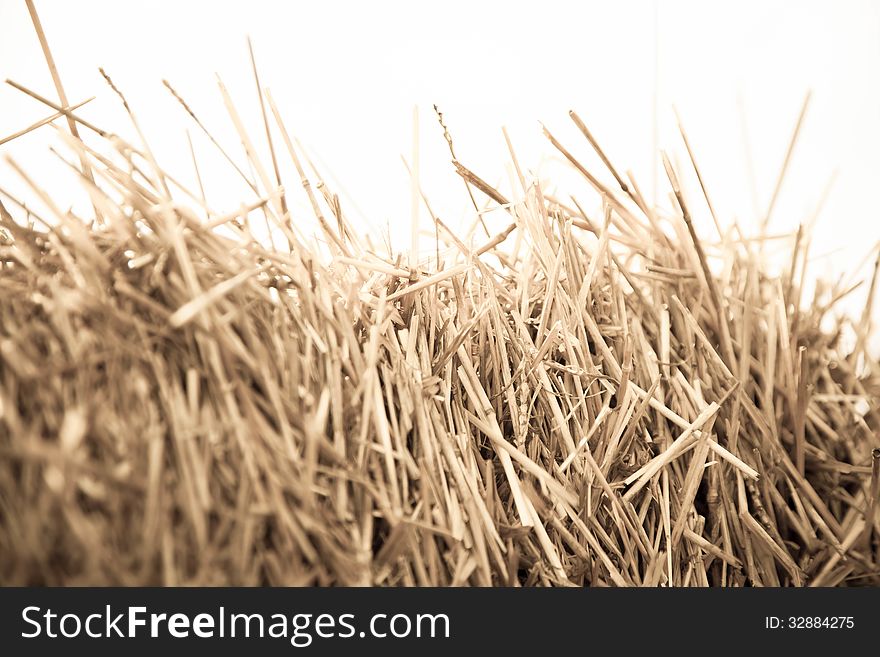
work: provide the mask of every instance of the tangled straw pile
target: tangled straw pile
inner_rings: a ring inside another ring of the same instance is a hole
[[[785,274],[771,277],[762,263],[762,244],[728,231],[715,245],[698,240],[672,166],[666,163],[679,211],[663,214],[648,207],[631,178],[610,188],[588,171],[548,132],[551,141],[602,197],[602,221],[524,181],[520,200],[511,202],[458,162],[455,167],[471,189],[509,216],[509,228],[480,244],[465,244],[435,218],[442,254],[426,268],[383,257],[360,240],[328,186],[305,171],[268,95],[277,131],[304,179],[326,247],[315,247],[296,233],[284,196],[248,148],[263,196],[240,211],[220,216],[179,195],[180,185],[157,166],[149,151],[102,131],[66,108],[41,100],[104,143],[100,146],[68,136],[95,206],[94,222],[60,210],[40,225],[15,220],[4,206],[0,228],[0,581],[5,584],[630,585],[720,586],[880,584],[880,536],[875,509],[880,421],[880,369],[866,354],[870,321],[854,322],[855,347],[844,351],[843,324],[828,312],[848,290],[821,288],[810,305],[800,302],[806,254],[799,234]],[[253,236],[250,224],[260,214],[286,242],[271,249]]]

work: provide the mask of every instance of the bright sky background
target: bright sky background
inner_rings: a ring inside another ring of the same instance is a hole
[[[215,72],[221,74],[262,153],[267,153],[245,38],[253,38],[262,84],[270,87],[290,131],[299,137],[343,197],[348,213],[377,230],[391,229],[396,250],[409,246],[410,182],[399,155],[411,156],[413,105],[420,106],[421,181],[435,212],[455,226],[473,221],[473,208],[455,171],[430,106],[440,105],[463,163],[510,195],[509,159],[500,126],[506,126],[523,167],[566,184],[562,192],[589,197],[585,184],[556,173],[563,167],[540,131],[540,120],[602,177],[610,178],[568,118],[567,110],[577,110],[619,170],[632,170],[648,198],[654,187],[654,138],[684,169],[687,159],[671,113],[674,103],[682,117],[722,222],[737,218],[748,227],[765,211],[806,90],[814,95],[770,229],[790,231],[811,216],[832,172],[839,171],[815,233],[816,273],[854,268],[880,238],[880,213],[876,198],[880,166],[880,2],[864,0],[711,2],[692,0],[600,2],[446,0],[439,2],[342,1],[284,2],[37,0],[37,6],[71,103],[97,96],[80,114],[101,126],[135,139],[122,108],[97,71],[102,65],[128,98],[161,165],[196,187],[184,130],[191,128],[210,203],[219,211],[231,210],[250,198],[215,151],[160,83],[167,77],[243,167],[246,161],[217,89]],[[23,0],[0,0],[0,75],[57,99]],[[0,148],[19,162],[66,206],[78,202],[69,174],[46,150],[59,139],[47,127]],[[0,89],[0,138],[52,112],[5,84]],[[701,233],[711,235],[711,221],[691,176],[686,181]],[[306,213],[298,180],[284,157],[284,182]],[[0,185],[28,196],[5,163],[0,163]],[[668,187],[658,178],[658,201],[667,203]]]

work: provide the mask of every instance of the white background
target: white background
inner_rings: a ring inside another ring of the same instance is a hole
[[[682,116],[721,220],[753,227],[766,208],[806,90],[814,93],[770,232],[791,231],[811,216],[830,176],[839,172],[815,232],[813,271],[824,275],[855,268],[880,238],[877,193],[880,163],[880,2],[850,0],[829,2],[759,1],[502,2],[445,0],[441,2],[340,1],[278,2],[38,0],[37,6],[71,103],[98,95],[80,114],[109,130],[135,138],[121,107],[96,70],[102,65],[127,96],[161,165],[195,186],[184,130],[191,129],[210,202],[219,211],[231,210],[249,197],[218,155],[160,83],[167,77],[244,168],[246,162],[216,86],[215,71],[223,77],[263,154],[267,153],[245,37],[253,37],[262,84],[270,87],[291,132],[298,136],[343,196],[344,208],[366,227],[391,233],[395,249],[409,249],[410,182],[399,156],[411,154],[413,105],[420,106],[421,181],[435,212],[455,226],[468,225],[474,215],[462,183],[455,174],[431,105],[441,106],[462,162],[507,193],[511,193],[507,152],[500,128],[506,126],[525,169],[567,184],[560,192],[590,197],[583,183],[571,188],[537,122],[542,121],[599,175],[609,178],[567,117],[568,109],[578,110],[619,170],[632,169],[647,197],[655,196],[655,142],[684,167],[687,161],[671,112],[673,102]],[[57,99],[23,0],[0,0],[0,79],[10,78]],[[66,206],[79,203],[68,173],[47,151],[58,139],[48,127],[3,147]],[[0,91],[0,138],[52,112],[4,84]],[[687,183],[701,233],[712,237],[712,225],[691,178]],[[0,185],[25,197],[29,196],[4,162],[0,167]],[[284,181],[304,212],[297,180],[285,162]],[[658,203],[669,204],[663,174],[656,178]]]

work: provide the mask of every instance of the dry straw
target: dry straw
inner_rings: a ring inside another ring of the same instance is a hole
[[[248,132],[224,88],[225,105],[245,145],[250,167],[236,167],[257,195],[238,211],[220,215],[159,167],[146,144],[133,145],[88,123],[67,100],[33,12],[61,102],[49,100],[15,83],[53,112],[30,129],[63,117],[95,214],[87,221],[53,204],[51,194],[19,170],[55,216],[43,218],[24,212],[5,191],[0,226],[0,581],[5,584],[570,585],[623,586],[880,585],[880,527],[877,509],[880,368],[869,356],[870,305],[861,321],[838,319],[833,306],[856,288],[820,287],[814,299],[802,300],[808,237],[799,230],[784,274],[772,276],[762,260],[762,239],[748,240],[736,228],[701,242],[674,167],[664,158],[676,212],[650,209],[633,178],[619,174],[579,116],[571,116],[608,171],[589,172],[549,131],[546,136],[604,201],[602,220],[526,181],[513,157],[522,192],[513,203],[464,165],[454,162],[476,204],[502,205],[509,227],[467,244],[434,217],[439,256],[428,267],[380,256],[359,236],[288,130],[269,93],[259,88],[263,124]],[[322,248],[299,235],[277,162],[291,156],[321,230]],[[254,237],[251,223],[259,215],[278,238],[268,247]],[[271,163],[260,163],[251,139],[262,133],[270,139]],[[418,222],[418,177],[413,178],[413,220]],[[200,129],[208,130],[175,92]]]

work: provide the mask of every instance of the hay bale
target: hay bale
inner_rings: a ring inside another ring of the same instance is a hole
[[[528,184],[513,203],[463,165],[455,164],[474,196],[504,207],[510,226],[482,244],[465,244],[435,218],[442,257],[414,265],[378,256],[357,236],[325,182],[307,176],[270,97],[266,100],[307,187],[326,248],[311,246],[294,231],[284,193],[255,161],[262,197],[239,212],[218,216],[168,190],[179,187],[146,150],[96,128],[67,108],[43,101],[82,130],[98,134],[112,158],[72,137],[96,211],[88,222],[66,211],[32,224],[2,209],[0,242],[0,583],[8,584],[231,585],[858,585],[879,584],[880,535],[876,518],[880,371],[867,352],[870,310],[862,322],[836,318],[828,311],[849,291],[825,286],[809,303],[801,300],[806,253],[799,233],[782,277],[768,273],[760,244],[730,232],[705,245],[699,240],[672,167],[665,161],[678,206],[674,214],[648,208],[632,180],[625,182],[601,154],[618,185],[606,186],[549,133],[552,142],[603,198],[602,222]],[[253,216],[259,211],[281,241],[272,248],[254,237]]]

